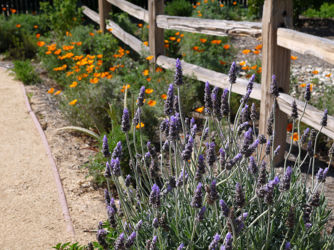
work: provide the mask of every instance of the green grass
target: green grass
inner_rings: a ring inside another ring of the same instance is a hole
[[[15,72],[16,76],[17,79],[23,82],[23,83],[27,85],[31,85],[36,84],[41,82],[41,80],[37,73],[29,60],[25,60],[27,61],[14,61],[14,66],[13,71]]]

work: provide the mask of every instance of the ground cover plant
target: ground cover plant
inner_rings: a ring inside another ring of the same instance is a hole
[[[275,102],[268,123],[266,135],[258,135],[256,127],[257,113],[249,99],[255,75],[250,78],[246,94],[242,99],[234,124],[230,124],[230,94],[237,77],[235,62],[231,66],[229,74],[230,88],[221,91],[206,82],[204,95],[205,103],[205,121],[203,126],[199,127],[199,121],[189,117],[185,117],[180,106],[174,106],[174,100],[182,102],[179,92],[180,86],[188,84],[183,81],[181,63],[177,62],[174,82],[169,86],[164,108],[165,116],[160,125],[160,144],[158,149],[148,141],[145,146],[140,138],[140,147],[133,147],[137,144],[129,139],[130,134],[141,134],[141,130],[136,130],[136,124],[140,123],[145,92],[145,87],[141,87],[137,100],[137,111],[132,120],[126,103],[123,111],[121,127],[126,137],[126,145],[119,143],[111,151],[106,136],[103,140],[102,151],[106,160],[105,177],[116,185],[118,200],[109,187],[104,191],[108,217],[108,221],[99,223],[97,234],[97,241],[88,245],[89,249],[184,249],[332,249],[334,242],[334,238],[326,233],[325,228],[330,212],[326,208],[326,200],[323,194],[324,183],[334,154],[334,143],[329,152],[330,162],[328,167],[324,169],[315,167],[314,155],[317,151],[317,140],[320,132],[307,128],[298,140],[299,155],[294,163],[283,162],[281,174],[274,167],[274,160],[279,150],[284,150],[283,146],[274,147],[275,124],[273,115],[277,108]],[[131,158],[130,166],[133,172],[132,176],[122,173],[119,163],[127,149]],[[292,105],[291,116],[294,128],[300,129],[300,121],[305,113],[298,113],[295,101]],[[271,93],[275,99],[279,96],[277,84],[280,78],[273,75]],[[310,177],[301,175],[301,166],[308,162]],[[305,96],[305,108],[311,99],[309,84]],[[321,121],[321,129],[327,125],[327,109]],[[301,146],[307,143],[307,155],[301,155]]]

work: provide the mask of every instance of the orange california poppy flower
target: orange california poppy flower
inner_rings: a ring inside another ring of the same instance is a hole
[[[255,70],[257,67],[257,65],[254,65],[250,67],[252,68],[250,69]]]
[[[141,122],[139,125],[139,122],[136,126],[137,129],[143,128],[145,126],[144,123]]]
[[[193,48],[191,48],[195,51],[198,51],[199,49],[199,47],[197,46],[193,46]]]
[[[38,41],[37,44],[37,46],[42,47],[46,44],[45,43],[44,41]]]
[[[200,40],[201,43],[205,43],[207,40],[208,39],[202,38]]]
[[[16,9],[10,9],[11,13],[14,14],[17,12]]]
[[[146,79],[149,83],[151,80],[150,76],[149,78]]]
[[[145,92],[146,94],[150,94],[153,93],[154,90],[150,88],[146,89]]]
[[[325,77],[331,77],[331,73],[327,74],[326,73]]]
[[[193,8],[196,9],[198,7],[195,5],[193,5]]]
[[[223,41],[219,40],[213,40],[212,39],[211,44],[218,44],[218,45]]]
[[[148,41],[144,41],[143,44],[146,46],[148,46]]]
[[[98,56],[96,57],[100,59],[104,57],[103,56],[102,54],[98,54],[100,55],[96,55]]]
[[[292,130],[293,124],[291,123],[290,122],[287,126],[286,130],[289,132],[293,131]]]
[[[202,113],[204,110],[204,106],[200,107],[194,110],[197,111],[195,112]]]
[[[293,136],[289,137],[294,139],[292,140],[294,141],[298,141],[299,139],[298,133],[296,132],[293,133]]]
[[[162,94],[161,97],[162,99],[166,100],[167,99],[167,95],[166,94]]]
[[[319,71],[315,70],[311,72],[313,73],[312,74],[316,75],[317,73],[318,75]]]
[[[152,107],[156,105],[156,101],[154,100],[149,100],[147,103],[148,105]]]
[[[1,9],[4,11],[6,11],[6,8],[4,7]]]
[[[21,27],[21,24],[16,24],[16,27],[19,28]]]
[[[234,0],[233,5],[237,5],[237,2],[235,1]]]
[[[34,25],[34,29],[37,29],[38,27],[38,25]]]
[[[262,67],[259,67],[257,73],[262,73]]]
[[[200,4],[200,2],[197,2],[196,5],[199,6]]]
[[[70,88],[75,88],[78,84],[79,83],[75,81],[71,83],[73,84],[70,85]]]
[[[246,49],[241,52],[246,55],[250,53],[250,50],[248,49]]]
[[[161,67],[157,67],[155,71],[158,72],[163,72],[163,69]]]
[[[51,88],[46,92],[50,94],[54,93],[55,89],[54,88]]]
[[[94,36],[95,34],[92,32],[89,33],[90,36]]]
[[[169,40],[173,41],[176,40],[176,37],[172,36],[173,37],[169,37]]]
[[[180,32],[176,32],[175,35],[178,36],[180,35]]]
[[[59,49],[54,52],[55,55],[59,55],[61,53],[61,49]]]
[[[141,24],[140,22],[138,25],[139,28],[142,28],[143,26],[142,22]]]
[[[228,44],[226,44],[222,47],[227,50],[230,48],[230,45]]]
[[[245,66],[247,64],[245,63],[247,62],[243,61],[239,63],[241,67],[242,66]]]
[[[224,7],[224,4],[220,4],[220,7]]]
[[[182,38],[179,38],[175,41],[178,43],[180,43],[181,39]]]
[[[99,78],[95,78],[97,77],[90,79],[90,83],[95,84],[97,84],[99,82]]]
[[[55,92],[54,95],[59,95],[61,92],[61,90],[59,90]]]
[[[257,50],[261,50],[263,46],[264,45],[260,44],[258,45],[253,49]]]
[[[73,106],[77,103],[77,99],[72,100],[70,103],[69,101],[69,105]]]
[[[164,47],[168,49],[169,48],[169,44],[164,44]]]
[[[303,83],[298,86],[303,88],[306,87],[306,83]]]
[[[221,60],[219,60],[219,63],[222,65],[226,65],[226,62],[225,62]]]
[[[251,52],[254,52],[252,53],[257,55],[261,52],[259,50],[255,50]]]
[[[200,17],[203,15],[200,13],[197,15]]]
[[[68,31],[66,31],[66,36],[70,37],[71,36],[73,35]]]
[[[146,60],[150,61],[151,60],[155,57],[152,55],[147,57],[146,56]]]
[[[291,60],[297,60],[299,58],[296,56],[291,56]]]
[[[183,36],[184,38],[184,34],[180,34],[181,39]]]
[[[250,67],[248,66],[244,66],[243,65],[242,70],[246,70],[246,71],[250,69]]]
[[[36,34],[36,38],[39,39],[40,38],[40,34]]]
[[[149,75],[149,71],[150,70],[146,69],[141,73],[145,76],[148,76]]]

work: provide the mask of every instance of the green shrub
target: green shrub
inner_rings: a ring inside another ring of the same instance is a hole
[[[172,1],[167,3],[165,7],[165,12],[167,15],[176,16],[191,16],[192,12],[192,6],[190,2],[185,0],[174,0]]]
[[[305,16],[310,17],[327,18],[334,18],[334,4],[325,3],[323,4],[322,4],[319,10],[316,10],[312,8],[307,9],[303,14]]]
[[[15,72],[16,76],[17,79],[21,81],[25,84],[30,85],[42,82],[39,76],[36,72],[34,68],[29,60],[26,61],[14,61],[14,66],[13,71]]]

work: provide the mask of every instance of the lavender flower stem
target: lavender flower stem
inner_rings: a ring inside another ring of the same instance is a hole
[[[305,113],[306,108],[308,103],[308,101],[306,101],[304,106],[302,114],[299,119],[298,122],[298,127],[297,125],[298,133],[298,137],[300,134],[300,123]],[[297,159],[294,166],[294,170],[296,167],[297,162],[298,164],[300,163],[301,151],[301,146],[299,141],[298,146],[298,151],[299,149]],[[299,164],[298,166],[300,166]]]
[[[251,224],[248,225],[250,226],[246,227],[249,229],[261,218],[267,213],[269,212],[269,209],[266,210],[262,213],[255,219],[253,220]]]
[[[322,130],[323,126],[322,125],[318,133],[317,134],[315,139],[313,152],[314,152],[313,156],[312,167],[312,189],[314,186],[314,171],[315,159],[315,155],[317,143],[318,137]]]
[[[285,173],[287,161],[291,153],[293,142],[293,134],[295,126],[295,119],[293,119],[292,132],[292,134],[290,142],[289,150],[287,156],[285,157],[284,166],[284,170],[283,172]]]
[[[179,85],[177,88],[178,98],[179,113],[182,126],[182,130],[184,135],[186,135],[186,132],[184,122],[182,115],[181,106],[180,90],[180,89]]]

